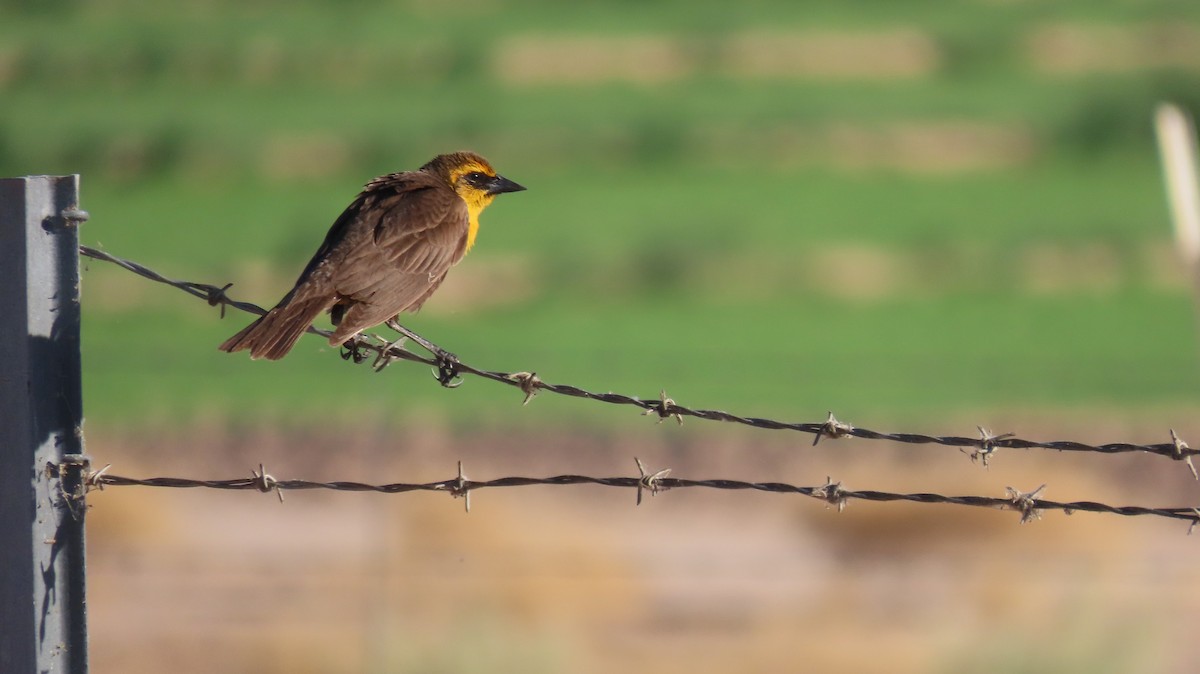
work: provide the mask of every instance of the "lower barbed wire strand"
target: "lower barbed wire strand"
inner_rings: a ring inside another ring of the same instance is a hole
[[[1116,506],[1093,501],[1060,502],[1033,498],[1020,504],[1013,497],[953,496],[931,493],[896,493],[872,490],[844,490],[832,483],[817,487],[800,486],[779,482],[754,482],[724,479],[699,480],[665,477],[654,479],[652,491],[661,492],[675,489],[698,488],[734,491],[749,490],[769,493],[802,495],[828,501],[907,502],[1035,511],[1091,512],[1128,516],[1153,516],[1200,523],[1200,511],[1192,507],[1158,508],[1139,506]],[[433,482],[373,484],[350,481],[323,482],[293,479],[277,480],[268,476],[270,488],[284,491],[323,490],[398,494],[417,491],[462,493],[487,489],[538,486],[592,485],[621,488],[637,488],[646,486],[646,479],[635,477],[598,477],[569,474],[541,478],[513,476],[480,481],[455,478]],[[107,487],[136,486],[158,488],[202,488],[224,490],[265,491],[262,479],[244,478],[224,480],[206,480],[172,477],[134,478],[110,474],[98,470],[87,483],[88,490],[102,490]]]

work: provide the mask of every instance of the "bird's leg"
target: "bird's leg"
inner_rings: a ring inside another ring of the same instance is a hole
[[[388,327],[415,342],[433,354],[437,362],[436,378],[444,386],[450,388],[456,387],[462,383],[453,383],[458,376],[459,361],[456,355],[445,350],[399,324],[398,319],[394,317],[384,322]]]
[[[401,325],[399,323],[395,317],[385,321],[385,325],[405,337],[412,340],[436,356],[452,355],[431,342]]]

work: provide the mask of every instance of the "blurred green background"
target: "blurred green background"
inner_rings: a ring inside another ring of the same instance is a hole
[[[1035,439],[1152,442],[1200,437],[1197,328],[1186,275],[1174,251],[1150,119],[1162,99],[1200,110],[1200,4],[1194,0],[844,0],[840,2],[256,1],[0,0],[0,174],[82,173],[83,240],[175,278],[232,286],[231,296],[270,306],[280,298],[359,187],[376,174],[415,168],[440,152],[473,148],[530,190],[501,198],[484,216],[477,246],[410,326],[479,368],[534,371],[545,380],[656,398],[662,388],[679,403],[804,422],[838,417],[875,430],[972,434],[975,422]],[[1019,527],[1017,513],[948,506],[854,503],[844,512],[801,497],[679,489],[635,504],[633,490],[535,488],[477,492],[469,517],[445,496],[290,492],[283,507],[270,495],[115,487],[89,496],[89,602],[93,672],[258,672],[653,672],[657,674],[755,671],[970,672],[1195,672],[1200,655],[1191,631],[1200,602],[1185,523],[1077,513]],[[655,425],[632,411],[544,394],[522,408],[520,392],[475,379],[447,392],[422,367],[400,362],[378,375],[310,337],[275,364],[217,352],[217,345],[249,321],[102,262],[87,261],[83,284],[87,450],[114,475],[233,478],[262,462],[279,478],[422,482],[449,478],[459,458],[471,477],[632,474],[635,456],[675,477],[768,480],[819,486],[830,476],[852,489],[990,495],[1047,484],[1046,498],[1155,506],[1195,504],[1195,483],[1185,466],[1153,456],[1001,451],[986,471],[954,450],[848,440],[811,447],[809,436],[695,422]]]
[[[1200,107],[1200,5],[1190,0],[1021,2],[540,2],[485,0],[458,2],[61,2],[0,4],[0,174],[82,173],[86,241],[180,279],[233,284],[232,296],[270,306],[283,294],[342,208],[373,175],[416,167],[439,152],[474,148],[530,191],[503,198],[485,215],[478,245],[434,300],[406,324],[481,368],[536,371],[545,380],[651,396],[662,388],[683,404],[813,421],[830,409],[858,418],[906,418],[982,410],[1162,408],[1200,403],[1195,325],[1183,271],[1173,253],[1151,125],[1153,106],[1165,98]],[[514,416],[518,394],[476,380],[452,393],[439,390],[422,368],[401,364],[380,375],[347,365],[311,336],[280,364],[217,353],[215,346],[244,324],[166,287],[154,287],[104,263],[90,262],[85,280],[85,396],[92,421],[119,424],[213,418],[396,418],[437,409],[457,421],[489,425],[612,420],[619,413],[572,401],[539,401]]]

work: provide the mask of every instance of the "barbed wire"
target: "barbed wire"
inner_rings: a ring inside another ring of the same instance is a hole
[[[1038,449],[1109,454],[1141,452],[1185,462],[1196,480],[1200,480],[1192,459],[1200,450],[1191,448],[1170,428],[1171,442],[1144,444],[1118,442],[1095,445],[1076,441],[1036,441],[1021,438],[1012,433],[994,434],[982,426],[977,427],[979,437],[878,432],[840,421],[830,412],[824,422],[785,422],[756,416],[742,416],[719,410],[690,408],[677,403],[662,391],[656,400],[610,392],[594,392],[573,385],[548,383],[540,379],[535,372],[501,372],[474,367],[414,334],[434,355],[428,358],[403,347],[402,341],[388,341],[376,335],[359,335],[342,357],[360,364],[369,358],[361,352],[375,353],[373,368],[379,372],[396,360],[419,362],[434,367],[434,376],[442,385],[451,388],[459,385],[461,375],[468,374],[518,388],[525,394],[524,405],[541,391],[612,404],[639,407],[645,415],[657,415],[659,422],[672,418],[682,424],[684,417],[734,423],[761,429],[794,431],[813,435],[813,446],[823,438],[851,437],[916,445],[928,444],[957,448],[986,467],[998,449]],[[175,287],[220,308],[222,318],[227,306],[260,316],[268,312],[254,303],[231,299],[226,293],[233,284],[217,285],[171,279],[143,265],[88,246],[80,246],[80,255],[115,264],[144,278]],[[327,338],[333,333],[310,325],[307,331]]]
[[[934,493],[896,493],[874,490],[851,490],[827,477],[824,485],[799,486],[781,482],[757,482],[723,479],[698,480],[670,477],[670,468],[648,473],[640,459],[635,458],[639,476],[598,477],[568,474],[545,477],[505,477],[489,480],[473,480],[466,477],[460,460],[456,477],[432,482],[373,484],[351,481],[326,482],[297,479],[278,479],[269,474],[262,463],[249,477],[220,480],[207,480],[172,477],[135,478],[108,474],[111,464],[99,470],[89,471],[87,457],[79,457],[73,465],[85,469],[80,493],[69,495],[71,501],[83,501],[88,493],[108,487],[198,488],[275,493],[282,503],[284,491],[325,490],[394,494],[423,491],[448,493],[465,500],[465,509],[470,512],[470,492],[486,489],[537,486],[593,485],[636,489],[636,504],[640,505],[646,492],[653,495],[673,489],[698,488],[732,491],[747,490],[779,494],[796,494],[817,499],[841,511],[852,500],[955,505],[1013,510],[1021,513],[1021,523],[1039,519],[1043,511],[1054,510],[1070,514],[1080,511],[1128,516],[1153,516],[1190,522],[1189,535],[1200,520],[1200,509],[1194,507],[1158,508],[1139,506],[1115,506],[1093,501],[1058,502],[1040,498],[1046,484],[1026,493],[1008,486],[1005,497],[951,496]],[[47,474],[60,475],[60,464],[48,463]]]

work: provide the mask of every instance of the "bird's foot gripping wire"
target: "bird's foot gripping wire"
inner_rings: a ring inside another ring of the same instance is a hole
[[[461,385],[462,381],[459,375],[460,362],[458,357],[399,324],[395,317],[385,322],[388,327],[411,340],[428,351],[434,356],[436,368],[434,372],[434,376],[442,386],[449,388],[456,388]]]
[[[356,364],[360,364],[366,361],[369,356],[364,351],[362,343],[359,341],[359,337],[355,336],[348,340],[342,344],[340,354],[343,360],[351,360]]]
[[[458,388],[463,382],[459,374],[460,362],[455,354],[439,349],[435,352],[436,366],[434,372],[434,376],[443,387],[450,388]]]

